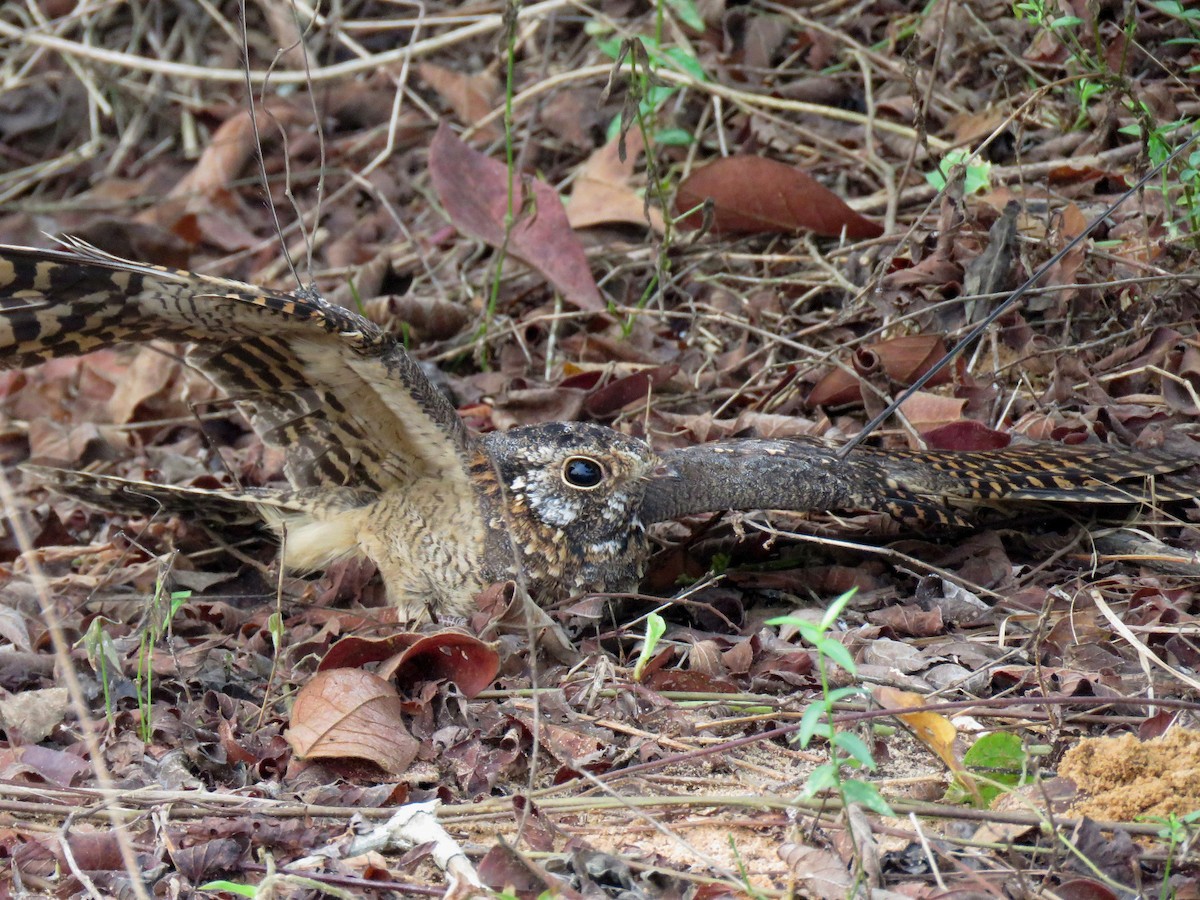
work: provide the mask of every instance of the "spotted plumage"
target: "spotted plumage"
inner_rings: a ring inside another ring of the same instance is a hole
[[[132,484],[138,496],[165,494],[201,506],[248,507],[283,536],[285,566],[302,571],[322,568],[345,554],[363,554],[376,562],[392,602],[413,618],[430,611],[461,615],[472,608],[474,594],[494,580],[517,576],[541,599],[583,591],[621,591],[635,588],[648,556],[647,525],[670,518],[725,509],[878,510],[921,524],[964,525],[970,503],[1027,501],[1146,502],[1197,497],[1194,459],[1160,453],[1038,444],[979,454],[859,449],[844,459],[828,446],[810,442],[750,440],[696,446],[656,455],[645,443],[596,424],[553,423],[475,436],[397,341],[367,320],[308,291],[276,292],[225,279],[120,260],[78,243],[67,251],[0,247],[0,368],[20,367],[119,344],[162,340],[189,343],[187,359],[231,398],[265,442],[283,449],[288,487],[215,492],[138,483],[79,473],[65,476],[75,489],[109,495]]]

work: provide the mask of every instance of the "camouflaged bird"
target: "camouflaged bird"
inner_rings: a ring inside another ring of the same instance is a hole
[[[365,555],[377,565],[391,601],[412,619],[427,613],[461,615],[472,609],[474,595],[487,584],[519,574],[538,600],[582,592],[619,592],[636,588],[649,552],[646,525],[672,518],[733,509],[878,510],[919,523],[963,524],[966,502],[1032,500],[1119,502],[1193,498],[1198,494],[1189,472],[1196,460],[1140,451],[1036,445],[989,452],[965,453],[857,449],[844,460],[829,446],[795,441],[736,440],[655,453],[642,441],[592,423],[550,423],[483,435],[472,434],[399,343],[377,325],[308,291],[276,292],[221,278],[120,260],[77,242],[67,251],[0,246],[0,368],[22,367],[120,344],[165,340],[191,344],[185,359],[232,399],[264,442],[283,449],[288,487],[215,492],[156,485],[155,491],[250,506],[283,537],[283,564],[292,571],[314,571],[345,555]],[[129,482],[85,476],[112,489]]]

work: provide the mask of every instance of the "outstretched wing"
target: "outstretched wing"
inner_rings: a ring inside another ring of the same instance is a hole
[[[662,453],[659,473],[648,483],[643,510],[646,523],[706,512],[759,509],[793,510],[872,510],[921,523],[949,525],[968,524],[961,510],[972,503],[1027,501],[1111,503],[1149,503],[1200,498],[1200,458],[1105,447],[1032,444],[991,451],[899,451],[857,448],[844,459],[830,446],[799,441],[749,439],[694,446]]]
[[[0,368],[26,367],[51,358],[79,354],[125,342],[140,343],[158,339],[194,343],[187,358],[239,405],[262,440],[285,449],[287,475],[294,488],[348,488],[376,492],[406,487],[418,479],[433,478],[468,499],[471,495],[468,473],[473,440],[449,402],[429,382],[401,345],[368,320],[306,292],[275,292],[220,278],[125,261],[80,244],[70,252],[0,246]]]

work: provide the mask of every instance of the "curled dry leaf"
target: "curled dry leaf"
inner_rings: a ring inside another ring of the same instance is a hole
[[[924,744],[940,758],[947,767],[976,798],[981,799],[972,775],[963,767],[954,750],[954,742],[958,731],[949,719],[939,714],[927,711],[904,713],[899,710],[924,706],[927,702],[926,698],[918,694],[885,686],[881,686],[872,691],[872,695],[883,708],[897,711],[896,715],[914,734]]]
[[[376,676],[393,681],[407,689],[419,683],[444,680],[454,683],[465,696],[473,697],[490,685],[499,669],[500,661],[498,653],[489,645],[474,636],[459,631],[447,630],[433,634],[401,633],[379,638],[346,637],[331,647],[319,667],[320,672],[381,662]]]
[[[853,373],[843,368],[835,368],[820,380],[810,393],[808,400],[810,406],[838,406],[862,402],[861,383],[863,379],[871,380],[880,374],[895,385],[908,386],[922,376],[945,355],[946,347],[941,337],[934,335],[908,335],[872,344],[855,350],[851,358]],[[930,387],[952,381],[954,367],[946,366],[929,383]]]
[[[423,637],[405,651],[387,662],[380,668],[380,674],[404,686],[427,681],[446,680],[455,684],[464,695],[470,699],[489,687],[499,671],[500,658],[495,649],[472,635],[454,631],[445,631]]]
[[[407,326],[416,341],[430,340],[437,341],[448,339],[458,334],[469,322],[469,313],[464,307],[438,296],[398,295],[384,295],[365,301],[362,305],[363,313],[369,318],[387,328],[394,333],[402,333],[401,323]]]
[[[805,229],[823,236],[857,239],[876,238],[884,232],[881,226],[857,213],[835,194],[797,168],[772,159],[748,155],[723,158],[694,171],[681,182],[676,193],[675,210],[679,215],[712,200],[713,206],[713,231],[718,234],[791,232]],[[693,211],[680,221],[684,228],[699,228],[703,220],[702,212]]]
[[[519,215],[505,245],[504,218],[507,205],[508,175],[504,165],[467,146],[443,123],[438,129],[429,149],[429,168],[434,187],[454,226],[462,232],[497,248],[505,246],[512,255],[541,273],[571,303],[584,311],[599,312],[606,307],[592,276],[582,245],[570,226],[557,192],[544,182],[517,178],[514,182],[514,209],[525,210],[527,206],[525,184],[532,185],[534,208]]]
[[[402,701],[391,683],[364,670],[343,668],[320,672],[298,692],[291,716],[286,738],[296,755],[303,759],[361,759],[375,764],[391,775],[403,773],[415,758],[419,745],[406,729],[401,715]]]
[[[1200,348],[1192,341],[1181,344],[1175,349],[1166,354],[1165,364],[1160,378],[1163,397],[1174,410],[1191,416],[1200,412]]]

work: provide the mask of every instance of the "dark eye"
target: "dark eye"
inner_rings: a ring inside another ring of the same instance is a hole
[[[578,488],[589,489],[598,486],[604,478],[604,471],[599,462],[586,457],[571,457],[565,461],[563,468],[563,478],[570,485]]]

